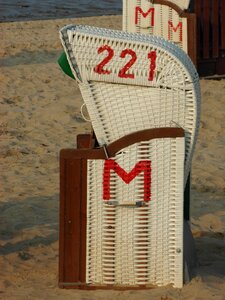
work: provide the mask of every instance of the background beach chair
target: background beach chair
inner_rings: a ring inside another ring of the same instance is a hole
[[[146,246],[147,236],[144,243],[148,253],[142,254],[147,256],[144,279],[124,279],[125,283],[129,285],[152,284],[164,285],[170,283],[178,287],[182,286],[183,280],[183,252],[180,247],[183,242],[183,196],[178,191],[183,191],[183,187],[187,180],[199,123],[199,105],[200,97],[198,76],[194,67],[187,55],[173,44],[168,42],[163,39],[145,35],[133,34],[85,26],[69,26],[61,29],[61,38],[72,72],[78,83],[89,113],[96,136],[100,147],[113,143],[133,133],[141,132],[146,129],[157,130],[167,127],[174,131],[177,126],[184,129],[185,135],[185,148],[174,146],[162,139],[154,146],[152,142],[140,141],[129,144],[130,148],[122,147],[118,153],[114,153],[115,159],[123,169],[130,171],[137,162],[139,157],[157,162],[161,156],[163,166],[165,161],[179,165],[178,180],[181,186],[175,185],[173,190],[170,180],[170,173],[159,167],[154,168],[156,173],[152,176],[151,182],[155,201],[155,208],[151,201],[143,209],[146,214],[145,226],[151,223],[150,219],[153,215],[160,219],[159,223],[149,228],[148,233],[156,238]],[[79,176],[83,178],[87,175],[87,189],[83,196],[87,198],[88,213],[88,217],[91,221],[87,231],[88,239],[88,255],[94,254],[94,258],[83,258],[90,269],[82,273],[83,283],[102,285],[109,283],[113,285],[123,284],[123,278],[114,277],[109,269],[115,257],[106,259],[109,270],[96,279],[96,270],[93,264],[94,259],[96,267],[100,264],[95,259],[104,260],[102,252],[92,254],[91,248],[101,251],[104,247],[96,247],[105,243],[100,228],[105,228],[108,219],[104,217],[112,210],[112,223],[116,220],[129,220],[125,227],[124,232],[118,235],[118,241],[122,241],[122,236],[126,235],[133,239],[132,232],[136,225],[131,223],[135,214],[122,209],[125,215],[118,216],[120,209],[104,205],[102,197],[102,178],[104,161],[90,161],[93,157],[85,157],[85,149],[82,153],[77,150],[63,150],[61,154],[62,165],[61,170],[61,210],[65,211],[66,207],[74,207],[81,197],[77,189],[73,186],[75,177]],[[72,227],[76,231],[76,226],[71,224],[73,212],[67,214],[62,213],[61,222],[61,250],[60,262],[61,286],[72,285],[76,277],[66,269],[71,263],[66,245],[74,244],[74,238],[68,232]],[[119,188],[121,182],[114,178],[113,199],[120,202],[132,200],[136,189],[139,193],[141,189],[136,187],[130,189]],[[162,202],[157,206],[157,199],[162,196],[163,201],[168,201],[167,194],[170,198],[170,187],[178,196],[179,205],[174,205],[174,211],[163,209],[166,204]],[[157,251],[162,259],[166,254],[172,257],[174,269],[170,271],[171,265],[166,264],[167,258],[162,264],[157,257],[158,270],[151,268],[155,256],[148,251]],[[178,218],[181,222],[178,226],[180,234],[172,234],[165,237],[162,233],[173,218]],[[81,159],[83,154],[89,165],[82,171],[74,171],[82,168],[75,162],[77,158]],[[121,248],[121,257],[129,256],[127,250],[132,251],[136,248],[128,244]],[[177,254],[173,250],[169,250],[170,245],[174,245],[174,239],[178,241]],[[108,234],[118,231],[123,230],[122,223],[118,223],[117,229],[109,230]],[[175,262],[178,253],[182,253],[180,263]],[[102,158],[106,158],[108,151],[104,152],[102,147]],[[135,271],[127,265],[127,273]],[[65,168],[65,159],[72,159],[68,164]],[[171,158],[173,148],[175,153],[181,153]],[[181,169],[184,161],[184,179]],[[85,233],[80,232],[77,236],[84,237]],[[182,160],[182,150],[186,151]],[[140,156],[139,151],[143,151],[144,156]],[[70,229],[66,225],[70,220]],[[118,251],[117,260],[121,259]],[[163,210],[161,215],[157,209]],[[99,243],[93,245],[98,238]],[[110,271],[110,281],[107,275]],[[164,226],[160,228],[160,221]],[[97,273],[105,269],[100,268]],[[116,248],[120,247],[117,241]]]
[[[158,0],[123,0],[123,30],[131,32],[137,32],[161,36],[174,42],[184,50],[191,58],[197,69],[200,76],[225,75],[225,0],[200,0],[182,1],[178,0],[174,1]]]
[[[123,30],[130,32],[140,33],[158,36],[162,37],[173,42],[187,53],[196,65],[196,20],[195,15],[182,9],[187,7],[190,1],[176,1],[156,0],[152,1],[148,0],[123,0]]]
[[[196,41],[196,20],[195,15],[185,11],[189,6],[190,1],[174,1],[156,0],[152,1],[148,0],[123,0],[123,30],[130,32],[134,32],[158,36],[160,36],[173,42],[189,55],[195,65],[197,64]],[[184,215],[186,220],[190,220],[190,174],[188,180],[185,190]]]

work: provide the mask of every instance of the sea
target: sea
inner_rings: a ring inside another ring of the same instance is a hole
[[[26,21],[33,20],[55,19],[58,18],[71,18],[92,16],[111,15],[115,15],[122,14],[122,0],[0,0],[0,22]]]

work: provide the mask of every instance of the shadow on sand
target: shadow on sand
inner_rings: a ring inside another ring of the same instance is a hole
[[[43,196],[31,197],[21,201],[19,200],[12,200],[6,203],[0,203],[0,240],[5,242],[3,246],[0,249],[0,255],[4,255],[25,250],[31,246],[44,245],[48,245],[54,242],[58,239],[58,195],[55,195],[47,197]]]

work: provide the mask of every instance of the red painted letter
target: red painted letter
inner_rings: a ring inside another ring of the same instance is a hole
[[[175,28],[173,25],[172,21],[168,21],[168,39],[171,40],[171,32],[170,28],[171,29],[175,32],[177,32],[178,28],[180,30],[179,35],[179,39],[181,43],[182,41],[182,22],[179,22],[177,26]]]
[[[111,159],[107,160],[105,160],[103,176],[103,199],[106,200],[110,200],[110,171],[112,170],[117,173],[118,176],[127,184],[128,184],[138,175],[143,171],[144,173],[144,201],[148,202],[149,200],[150,202],[151,190],[151,163],[149,160],[143,161],[139,161],[132,170],[128,173],[117,164],[118,163]]]
[[[138,24],[138,15],[139,11],[140,13],[145,19],[151,12],[151,19],[150,26],[154,26],[154,14],[155,10],[154,8],[150,8],[146,13],[142,11],[144,10],[140,9],[142,8],[138,6],[135,9],[135,24]]]

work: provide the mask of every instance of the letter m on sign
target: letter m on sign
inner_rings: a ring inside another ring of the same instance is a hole
[[[148,202],[149,200],[150,202],[151,192],[151,162],[148,160],[139,161],[129,173],[128,173],[122,168],[118,165],[116,161],[109,159],[110,160],[105,160],[104,166],[103,179],[103,199],[106,200],[110,200],[111,195],[110,194],[110,189],[111,171],[113,171],[127,184],[128,184],[137,176],[142,172],[144,172],[144,178],[143,183],[144,187],[144,201]]]
[[[168,21],[168,40],[171,40],[171,29],[175,34],[178,30],[179,28],[179,41],[182,42],[183,37],[183,33],[182,22],[179,22],[177,26],[176,27],[174,26],[173,25],[172,21]],[[173,40],[174,42],[174,39]]]
[[[135,22],[136,26],[138,23],[138,19],[139,13],[145,18],[149,15],[151,14],[150,25],[150,26],[154,26],[154,14],[155,10],[154,8],[150,8],[147,12],[144,12],[141,7],[137,6],[136,8],[135,6]]]

